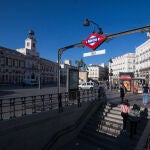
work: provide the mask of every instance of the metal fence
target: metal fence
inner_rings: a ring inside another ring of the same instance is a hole
[[[27,115],[32,115],[30,114],[38,113],[55,109],[59,111],[60,112],[62,112],[64,107],[67,107],[71,105],[77,105],[79,108],[83,102],[97,100],[98,98],[99,100],[101,96],[104,96],[104,89],[100,88],[102,89],[96,90],[82,90],[78,91],[61,93],[41,95],[24,97],[19,97],[5,98],[1,98],[0,101],[0,120],[10,119]]]
[[[146,144],[145,145],[144,150],[150,150],[150,134],[147,138]]]

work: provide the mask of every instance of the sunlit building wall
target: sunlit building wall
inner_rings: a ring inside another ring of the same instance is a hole
[[[119,81],[119,73],[122,72],[133,72],[134,74],[135,68],[135,53],[129,53],[113,58],[112,60],[111,58],[112,62],[109,62],[109,70],[112,69],[113,75],[112,75],[111,79],[113,83],[116,82],[118,83]]]
[[[139,46],[135,49],[135,58],[136,56],[135,63],[135,68],[136,66],[135,71],[135,75],[141,77],[145,77],[145,78],[150,75],[150,39],[148,39],[148,40]]]

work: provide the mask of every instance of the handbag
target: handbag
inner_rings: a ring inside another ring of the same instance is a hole
[[[128,117],[128,113],[121,112],[121,116],[124,117]]]

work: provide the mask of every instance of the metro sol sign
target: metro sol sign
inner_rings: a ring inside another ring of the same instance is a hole
[[[82,43],[86,46],[94,50],[101,44],[104,42],[106,37],[101,35],[97,33],[93,33],[89,35]]]

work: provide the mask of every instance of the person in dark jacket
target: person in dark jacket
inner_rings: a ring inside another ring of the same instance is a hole
[[[140,107],[136,104],[134,104],[132,109],[130,111],[129,115],[130,129],[130,138],[131,138],[134,136],[132,135],[137,133],[137,127],[140,117]]]
[[[123,86],[123,82],[120,86],[120,93],[121,103],[123,103],[126,92],[126,89],[124,85]]]

